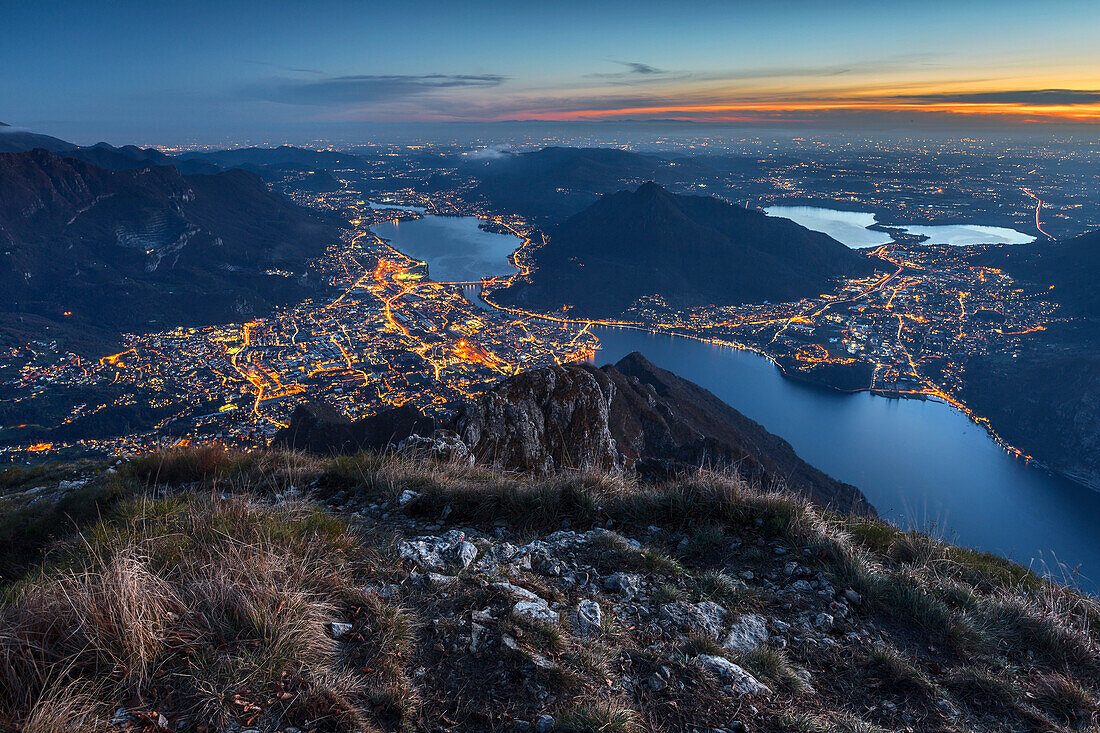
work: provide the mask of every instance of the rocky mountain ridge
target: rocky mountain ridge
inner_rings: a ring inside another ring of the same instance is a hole
[[[157,166],[128,170],[109,170],[72,158],[63,158],[41,149],[24,153],[0,154],[0,307],[6,328],[19,329],[19,323],[52,322],[52,336],[69,330],[81,336],[97,332],[107,340],[123,331],[138,332],[232,320],[314,294],[321,283],[308,280],[307,260],[320,255],[339,235],[338,227],[272,192],[256,175],[237,170],[211,175],[183,175],[173,167]],[[273,268],[300,273],[298,278],[273,277],[265,273]]]
[[[859,489],[835,480],[801,460],[787,442],[733,409],[708,391],[648,362],[640,353],[632,353],[614,365],[567,364],[527,371],[499,382],[465,408],[453,422],[436,425],[408,405],[351,423],[324,405],[303,405],[296,409],[287,428],[276,435],[272,446],[330,454],[415,446],[439,456],[454,457],[498,469],[526,473],[549,474],[563,470],[626,473],[652,481],[701,469],[733,470],[749,482],[770,489],[788,489],[845,512],[874,513]]]

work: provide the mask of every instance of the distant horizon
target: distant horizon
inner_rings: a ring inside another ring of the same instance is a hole
[[[0,134],[19,131],[46,135],[83,147],[104,143],[117,147],[129,145],[172,151],[276,146],[353,148],[357,147],[423,145],[480,148],[524,149],[548,146],[579,147],[621,147],[635,149],[671,150],[701,147],[700,136],[711,153],[725,146],[740,147],[759,145],[786,147],[819,139],[871,144],[966,141],[1013,141],[1032,144],[1098,144],[1092,125],[1060,124],[992,127],[981,129],[953,124],[919,127],[913,126],[869,125],[859,129],[826,126],[812,127],[788,125],[655,120],[559,121],[549,120],[519,120],[337,124],[301,129],[296,125],[287,125],[281,130],[235,134],[231,132],[185,133],[180,135],[102,134],[87,128],[66,132],[69,125],[38,126],[14,123],[11,116],[0,120]]]
[[[1093,38],[1100,23],[1100,5],[1079,0],[1043,7],[1021,0],[978,0],[964,5],[935,0],[917,6],[846,0],[826,6],[806,0],[781,0],[767,5],[703,0],[678,5],[614,0],[595,4],[567,0],[546,8],[491,0],[461,5],[427,1],[411,12],[386,4],[321,0],[306,7],[279,0],[196,1],[186,8],[124,0],[107,5],[79,0],[50,0],[0,9],[7,31],[0,58],[6,77],[0,120],[83,144],[100,140],[164,144],[250,138],[309,140],[337,137],[333,130],[358,130],[357,135],[411,125],[524,123],[685,124],[808,130],[901,131],[1088,130],[1100,122],[1100,49]]]

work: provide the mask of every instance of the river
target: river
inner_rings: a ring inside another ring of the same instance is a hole
[[[995,443],[985,431],[949,405],[931,401],[891,399],[866,393],[844,394],[790,381],[767,359],[753,352],[722,347],[695,340],[626,329],[595,327],[602,346],[597,356],[598,364],[613,362],[633,351],[639,351],[651,361],[705,387],[738,410],[789,441],[801,458],[836,478],[860,487],[883,517],[904,528],[919,528],[956,543],[997,553],[1062,578],[1065,568],[1080,568],[1079,584],[1093,591],[1100,576],[1100,543],[1095,540],[1095,528],[1100,525],[1100,493],[1016,460]],[[475,218],[428,217],[374,230],[401,252],[427,261],[435,280],[467,280],[501,272],[500,247],[513,248],[515,239],[478,230]],[[466,290],[471,302],[485,308],[471,288]],[[462,274],[447,278],[439,273]]]

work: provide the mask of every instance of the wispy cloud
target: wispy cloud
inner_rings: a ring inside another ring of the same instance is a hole
[[[1034,106],[1059,106],[1092,105],[1100,104],[1100,90],[1048,89],[993,91],[962,93],[935,93],[911,95],[899,95],[894,99],[932,103],[1029,105]]]
[[[372,103],[396,101],[441,90],[461,88],[487,88],[499,86],[507,80],[505,76],[494,74],[465,75],[459,74],[427,74],[423,75],[352,75],[310,79],[294,79],[278,78],[255,83],[247,86],[243,93],[254,98],[291,105],[328,106],[360,105]]]
[[[632,79],[636,80],[648,77],[667,77],[671,72],[646,63],[621,61],[613,59],[607,60],[624,68],[620,71],[614,72],[599,72],[586,75],[590,78],[603,79]]]

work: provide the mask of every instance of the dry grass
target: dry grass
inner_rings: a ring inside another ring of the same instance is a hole
[[[47,707],[65,706],[68,720],[85,720],[93,727],[103,720],[105,701],[115,706],[136,697],[143,702],[131,712],[155,711],[175,721],[199,721],[218,729],[297,713],[352,724],[354,729],[365,729],[364,699],[369,691],[392,682],[347,673],[338,643],[325,634],[325,623],[358,616],[377,599],[364,598],[355,583],[362,556],[358,542],[338,520],[303,505],[272,509],[241,499],[219,502],[193,498],[153,502],[141,500],[125,508],[116,522],[96,524],[74,547],[71,567],[29,577],[14,590],[0,617],[0,719],[49,731]],[[387,629],[368,629],[357,637],[377,650],[393,649],[407,640]]]
[[[237,725],[267,730],[309,718],[318,731],[424,728],[427,710],[492,727],[525,707],[513,698],[535,683],[553,690],[562,730],[676,729],[726,703],[689,661],[700,653],[729,655],[714,639],[639,639],[608,611],[606,632],[584,639],[575,636],[564,613],[560,628],[542,629],[508,620],[509,603],[472,573],[461,576],[446,602],[421,589],[402,596],[415,613],[360,589],[369,578],[403,579],[386,547],[373,547],[332,515],[305,504],[268,505],[223,495],[289,496],[291,488],[355,508],[378,503],[390,512],[403,490],[418,492],[405,513],[434,521],[446,510],[449,524],[490,529],[502,520],[520,537],[571,527],[659,528],[640,550],[609,537],[586,562],[602,573],[629,568],[652,576],[655,601],[711,599],[729,608],[775,614],[777,597],[745,586],[727,574],[745,567],[782,570],[767,546],[779,544],[839,588],[862,594],[855,625],[872,627],[893,642],[855,655],[843,688],[822,669],[812,669],[815,694],[806,694],[800,671],[815,659],[766,648],[737,661],[778,690],[775,701],[762,701],[758,729],[874,731],[897,724],[848,705],[853,696],[887,696],[908,702],[932,728],[951,729],[934,702],[944,700],[965,711],[975,730],[1087,730],[1096,724],[1099,687],[1098,602],[1007,561],[870,519],[837,516],[786,494],[760,492],[732,475],[704,473],[661,484],[641,484],[614,475],[566,473],[538,478],[396,456],[361,455],[322,459],[282,452],[238,454],[202,449],[153,454],[132,462],[43,520],[82,530],[51,552],[49,566],[8,587],[0,616],[0,723],[25,731],[97,730],[121,703],[142,699],[136,713],[154,711],[222,730]],[[482,668],[483,658],[448,646],[461,629],[436,637],[415,620],[467,613],[493,606],[493,632],[515,635],[523,653],[499,653],[501,707],[490,712],[475,702],[453,703],[441,695],[481,693],[468,671]],[[621,664],[633,664],[639,681],[667,663],[686,687],[621,699],[609,692]],[[523,583],[553,602],[570,602],[558,585],[528,574]],[[522,681],[532,650],[553,660],[560,669]],[[337,643],[323,632],[327,621],[351,622],[353,630]],[[112,520],[92,524],[105,511]]]

